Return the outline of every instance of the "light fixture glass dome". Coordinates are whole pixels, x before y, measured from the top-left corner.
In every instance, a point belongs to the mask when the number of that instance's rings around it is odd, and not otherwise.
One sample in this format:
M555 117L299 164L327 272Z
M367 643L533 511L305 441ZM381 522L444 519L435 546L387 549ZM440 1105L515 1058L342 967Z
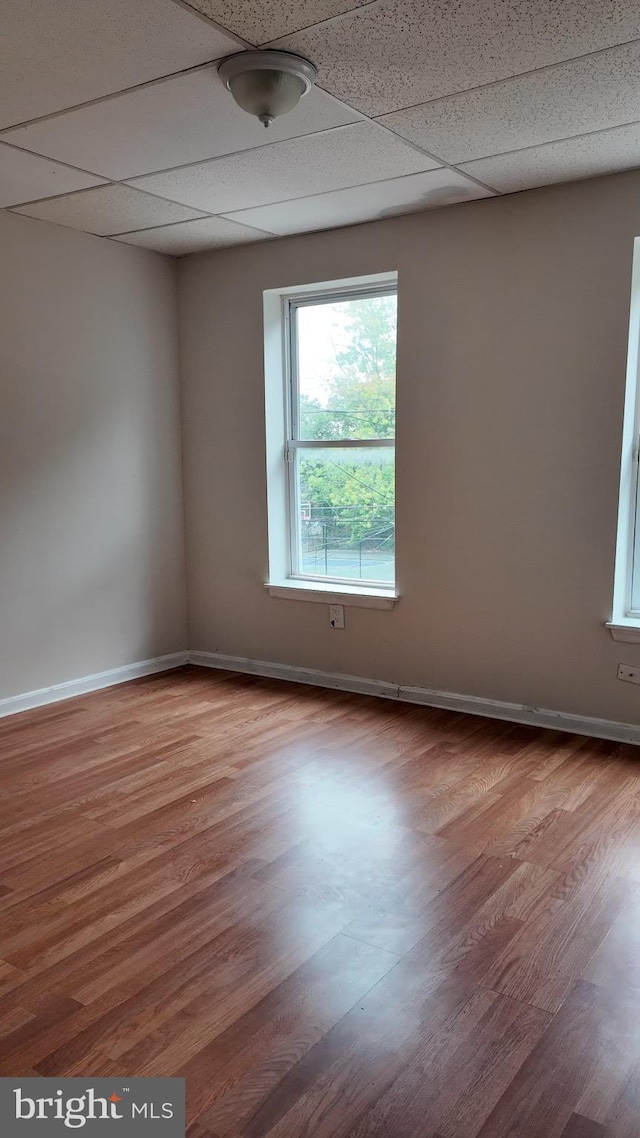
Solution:
M311 62L296 54L266 49L262 51L251 51L238 53L224 59L219 67L219 74L238 105L244 110L254 115L267 127L275 118L292 110L312 86L316 76L316 69Z

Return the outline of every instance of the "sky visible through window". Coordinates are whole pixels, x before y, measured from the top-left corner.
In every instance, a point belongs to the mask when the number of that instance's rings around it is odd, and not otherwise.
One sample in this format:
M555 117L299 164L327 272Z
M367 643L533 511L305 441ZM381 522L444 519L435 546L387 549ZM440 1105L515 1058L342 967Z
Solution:
M335 352L343 350L348 346L349 338L347 327L348 314L345 305L328 304L326 305L312 305L298 309L299 331L298 353L299 357L299 377L300 389L302 393L326 406L331 392L331 381L338 370Z
M305 575L391 583L394 579L395 526L394 447L367 447L366 439L394 439L395 427L396 296L392 295L301 306L297 310L299 409L299 438L307 440L362 440L362 447L314 449L297 451L297 474L299 490L299 570Z

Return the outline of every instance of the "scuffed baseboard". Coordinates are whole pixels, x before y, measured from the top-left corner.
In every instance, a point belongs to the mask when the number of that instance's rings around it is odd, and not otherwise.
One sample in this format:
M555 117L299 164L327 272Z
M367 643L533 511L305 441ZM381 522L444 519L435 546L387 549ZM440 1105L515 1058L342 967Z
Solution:
M189 651L189 662L193 665L242 672L262 676L386 698L432 707L441 708L524 724L627 743L640 744L640 725L624 723L502 701L431 689L392 684L388 682L220 654L201 651Z
M88 693L191 663L196 666L233 671L401 701L426 706L450 710L632 744L640 744L640 725L619 722L434 689L406 686L378 680L202 651L183 651L128 665L0 700L0 718Z

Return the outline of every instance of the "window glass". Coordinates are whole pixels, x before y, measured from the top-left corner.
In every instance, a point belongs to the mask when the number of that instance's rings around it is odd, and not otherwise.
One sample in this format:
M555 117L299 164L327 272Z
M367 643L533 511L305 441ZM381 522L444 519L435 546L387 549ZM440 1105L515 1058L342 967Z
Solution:
M291 569L294 576L393 584L395 576L395 409L397 294L388 290L375 294L291 301L290 310L291 427L288 448L291 551Z
M395 527L394 507L395 448L365 448L297 450L300 523L298 527L298 565L300 574L351 580L366 580L392 583L394 579Z

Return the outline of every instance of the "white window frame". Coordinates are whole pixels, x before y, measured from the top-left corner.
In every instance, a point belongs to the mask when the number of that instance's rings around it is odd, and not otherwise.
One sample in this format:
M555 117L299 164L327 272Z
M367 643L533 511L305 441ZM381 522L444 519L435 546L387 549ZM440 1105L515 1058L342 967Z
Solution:
M632 607L634 573L640 574L640 564L634 566L634 552L636 544L636 529L640 504L640 268L640 237L634 241L629 334L623 427L620 485L612 619L606 624L615 640L640 641L640 610Z
M296 452L302 450L362 447L395 447L395 439L355 440L299 440L297 420L298 406L295 321L292 317L297 307L355 297L378 296L397 292L398 272L388 272L379 274L264 291L266 441L269 556L269 577L266 584L272 596L311 600L329 603L333 601L368 607L391 608L398 597L395 583L319 577L301 574L297 560L299 515L298 488L295 467Z

